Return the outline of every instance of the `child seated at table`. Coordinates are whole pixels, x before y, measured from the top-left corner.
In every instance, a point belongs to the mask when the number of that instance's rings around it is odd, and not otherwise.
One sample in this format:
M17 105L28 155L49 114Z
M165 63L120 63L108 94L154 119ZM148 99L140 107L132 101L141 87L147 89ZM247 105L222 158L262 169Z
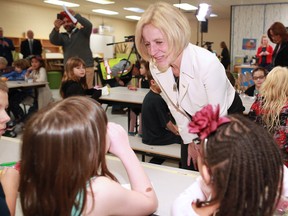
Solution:
M13 62L14 70L9 73L6 73L2 74L2 77L8 78L7 79L12 81L19 80L24 80L25 78L25 76L30 65L29 66L29 61L25 59L20 59Z
M32 90L30 89L12 88L14 89L10 89L9 94L9 109L12 113L13 114L15 123L19 123L23 121L25 119L25 115L23 110L20 105L23 100L23 99L32 94ZM24 82L25 76L29 67L29 61L25 59L21 59L13 62L13 64L15 68L15 70L9 73L3 74L2 77L6 77L9 81L23 80Z
M8 62L5 57L1 57L0 55L0 76L2 76L2 74L9 73L14 70L14 67L10 66L6 66L8 65Z
M184 192L175 201L172 208L172 216L215 215L234 215L232 216L252 215L271 216L274 212L281 195L287 196L287 168L283 166L281 155L277 146L271 135L261 127L257 125L244 116L237 115L233 115L226 117L219 117L219 105L214 111L212 105L208 105L193 116L189 126L189 133L197 133L201 141L195 148L199 150L198 162L198 166L201 176Z
M148 71L147 74L148 81L150 85L150 90L145 97L143 101L142 108L142 132L143 130L142 143L150 145L165 145L178 143L181 144L182 140L179 134L178 127L174 124L174 120L172 116L166 103L160 94L161 90L160 88L151 75L150 71ZM150 161L151 163L162 164L165 160L157 157L153 157Z
M252 72L252 78L254 82L254 85L250 86L245 92L245 94L251 97L256 96L259 94L259 91L262 84L265 80L268 73L268 72L265 68L261 67L256 67Z
M137 115L139 119L139 123L138 134L141 138L142 136L142 119L141 108L133 108L133 106L130 110L130 119L128 135L132 136L136 135L137 119ZM140 69L139 69L141 77L140 78L137 86L129 85L128 84L128 89L131 90L137 90L137 88L144 88L149 89L149 82L147 76L147 74L149 70L149 62L145 61L146 60L141 60L140 63Z
M1 166L0 173L0 215L3 216L14 216L15 212L16 200L18 192L19 176L19 172L13 168L4 168L3 171ZM10 118L6 111L8 107L8 88L5 82L0 80L0 135L0 139L3 134L4 134L7 122L9 122Z
M74 96L51 104L41 110L30 118L24 131L21 155L21 171L19 193L24 216L37 215L150 215L157 209L157 199L151 183L130 146L127 133L121 126L114 123L107 123L107 116L101 105L91 98L79 96ZM115 177L108 169L105 157L107 151L117 156L125 167L131 186L131 190L125 188L120 185Z
M101 96L101 90L98 90L94 88L88 89L88 87L86 81L85 62L80 58L76 57L72 57L67 60L64 70L65 69L60 89L60 94L63 98L67 98L67 97L80 95L82 96L89 95L96 100Z
M35 82L47 82L47 75L45 67L44 61L41 56L34 55L29 57L31 66L27 69L27 73L26 75L27 79L32 79L34 83ZM35 92L34 95L34 102L32 107L30 107L29 111L29 115L42 108L46 106L51 102L54 100L49 86L48 83L43 87L41 87L37 89L37 94ZM35 97L38 94L38 95L36 99Z

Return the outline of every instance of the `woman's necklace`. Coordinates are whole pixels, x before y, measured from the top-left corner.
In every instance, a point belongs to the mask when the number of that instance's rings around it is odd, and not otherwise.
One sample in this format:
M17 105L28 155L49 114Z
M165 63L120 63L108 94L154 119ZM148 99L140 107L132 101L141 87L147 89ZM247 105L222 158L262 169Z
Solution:
M175 80L175 83L173 85L173 91L177 91L179 88L179 77L181 76L175 77L177 76L173 75Z

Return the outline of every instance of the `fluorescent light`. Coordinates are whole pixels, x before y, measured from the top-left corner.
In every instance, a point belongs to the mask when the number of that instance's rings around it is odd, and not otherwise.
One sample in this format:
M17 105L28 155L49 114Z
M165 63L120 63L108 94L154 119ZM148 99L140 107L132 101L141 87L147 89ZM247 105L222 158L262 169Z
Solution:
M115 15L119 14L118 12L102 9L93 9L92 11L96 13L99 13L107 15Z
M87 1L99 4L105 4L103 5L110 4L114 4L115 2L107 0L87 0Z
M206 17L208 16L209 18L210 12L210 5L209 5L205 3L201 3L200 5L199 3L199 8L197 12L196 16L199 22L200 21L206 21Z
M124 16L128 19L136 20L140 20L141 17L139 16Z
M60 5L60 6L65 5L67 7L79 7L80 5L78 4L67 2L59 0L45 0L44 2L49 4Z
M129 8L124 8L122 9L126 10L138 13L142 13L145 11L143 9L139 8L131 7L127 7Z
M210 17L218 17L218 15L213 13L212 14L211 12Z
M187 3L183 3L179 4L173 4L173 6L174 6L181 9L186 10L197 10L198 8L194 6Z

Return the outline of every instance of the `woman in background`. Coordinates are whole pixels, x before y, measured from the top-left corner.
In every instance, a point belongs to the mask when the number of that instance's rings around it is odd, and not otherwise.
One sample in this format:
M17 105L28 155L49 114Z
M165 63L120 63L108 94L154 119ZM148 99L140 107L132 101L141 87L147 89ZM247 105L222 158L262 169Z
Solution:
M265 35L264 34L261 38L261 43L257 50L257 54L256 55L258 59L259 57L258 65L264 68L267 68L267 70L272 62L273 47L270 44L269 46L268 37Z
M223 40L220 44L220 46L222 49L220 57L221 61L221 62L223 65L225 69L225 70L229 69L230 63L230 56L229 51L225 42Z
M271 41L276 44L276 46L273 52L272 59L272 67L281 66L283 66L288 67L288 35L287 31L285 27L282 23L278 22L274 22L268 30L267 33L268 36Z
M262 125L273 135L283 156L284 164L288 166L288 106L288 69L285 67L279 67L279 66L272 69L270 73L267 76L265 81L261 86L259 95L256 100L252 105L249 113L249 117L253 120Z
M22 140L20 185L19 189L21 204L24 216L38 215L45 216L59 215L63 216L78 215L150 215L157 209L157 199L151 183L130 146L127 133L121 126L114 123L107 123L107 116L101 105L91 98L79 96L74 96L51 104L38 112L30 118L26 125ZM125 188L119 184L113 174L108 170L105 155L108 151L117 156L125 167L131 186L131 190Z

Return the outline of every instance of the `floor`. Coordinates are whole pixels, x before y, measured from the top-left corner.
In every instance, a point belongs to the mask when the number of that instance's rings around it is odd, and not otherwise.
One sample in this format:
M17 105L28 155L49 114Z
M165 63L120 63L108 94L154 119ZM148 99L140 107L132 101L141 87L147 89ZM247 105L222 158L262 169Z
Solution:
M114 122L121 125L127 132L128 134L128 118L127 113L122 115L121 114L113 115L111 113L111 107L108 107L107 112L108 121ZM61 100L61 97L59 93L59 89L51 89L51 91L55 100ZM167 160L165 161L164 161L163 165L175 167L178 167L178 163L172 160ZM149 161L150 161L151 157L146 156L146 162ZM21 137L22 133L20 132L19 131L17 138ZM106 106L108 105L102 104L103 108L106 109ZM137 155L139 159L140 161L141 159L141 155Z

